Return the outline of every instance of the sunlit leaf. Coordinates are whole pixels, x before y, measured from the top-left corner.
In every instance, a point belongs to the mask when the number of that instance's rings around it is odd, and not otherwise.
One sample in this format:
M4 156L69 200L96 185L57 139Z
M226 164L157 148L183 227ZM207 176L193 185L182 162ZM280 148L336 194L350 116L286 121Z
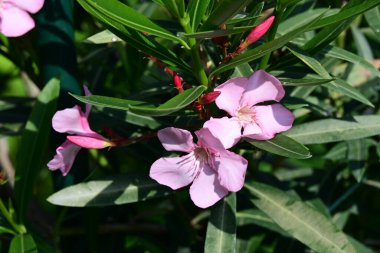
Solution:
M282 134L278 134L275 138L265 141L249 140L246 141L260 149L279 155L291 158L302 159L306 159L311 157L309 149L304 146L291 138L287 136Z
M207 253L231 253L236 252L236 193L232 193L220 201L211 208L211 212L208 224L204 252Z
M100 180L96 180L77 184L63 189L55 193L48 198L49 202L56 205L74 207L97 206L101 206L118 205L142 201L167 195L173 192L171 189L159 184L145 175L123 174L125 175L117 175Z
M297 125L291 128L286 134L290 137L303 144L308 144L325 143L358 139L380 134L380 116L376 115L365 115L361 116L354 116L350 119L345 120L341 119L327 119L314 121Z
M349 241L346 235L341 231L324 215L312 207L299 200L293 196L271 186L256 182L252 185L244 185L258 199L252 199L253 203L283 229L291 235L315 251L321 253L355 253L356 251Z

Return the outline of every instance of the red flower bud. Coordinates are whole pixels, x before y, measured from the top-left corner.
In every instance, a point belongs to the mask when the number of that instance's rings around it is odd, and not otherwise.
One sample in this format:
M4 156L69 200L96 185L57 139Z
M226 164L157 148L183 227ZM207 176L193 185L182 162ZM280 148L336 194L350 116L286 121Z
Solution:
M214 91L207 93L200 97L199 102L199 103L204 105L205 104L209 104L215 101L216 99L221 93L220 91Z

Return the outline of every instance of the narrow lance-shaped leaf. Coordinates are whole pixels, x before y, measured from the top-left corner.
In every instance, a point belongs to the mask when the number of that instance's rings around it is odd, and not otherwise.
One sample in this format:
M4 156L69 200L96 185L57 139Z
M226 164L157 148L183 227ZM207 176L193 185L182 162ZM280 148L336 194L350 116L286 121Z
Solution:
M48 198L49 202L56 205L74 207L97 206L101 206L118 205L138 202L170 194L172 191L170 188L160 185L146 176L144 175L133 175L130 174L126 175L117 175L101 180L96 180L77 184L63 189L55 193Z
M373 107L373 104L363 95L357 90L343 80L341 79L337 79L328 84L323 84L324 87L328 88L343 94L365 104ZM313 70L322 77L326 79L331 78L331 77L327 70L323 67L321 63L314 58L309 55L301 49L293 45L289 45L288 48L294 55L302 61Z
M131 111L135 113L140 115L151 116L165 116L182 109L189 105L197 99L205 90L205 86L198 86L187 90L183 91L185 92L179 94L158 107L153 107L138 106L130 105L129 107Z
M324 215L309 205L304 203L293 196L270 186L256 182L252 185L245 185L248 190L258 198L252 200L255 205L266 214L283 229L291 235L315 251L321 253L355 253L356 251L349 241L346 235L341 231Z
M205 244L204 253L232 253L236 252L236 193L232 193L220 201L211 208L211 212L207 228L206 240Z
M377 69L370 63L365 59L362 57L352 53L342 48L334 46L329 46L321 52L321 54L326 56L335 58L350 62L355 64L359 64L370 72L375 76L379 77L380 79L380 71Z
M235 34L238 34L247 31L251 30L253 26L246 26L242 27L234 27L230 29L221 30L205 31L194 33L180 33L180 37L181 36L192 38L203 39L207 39L224 36Z
M42 159L45 155L44 151L47 143L51 127L51 120L55 112L57 100L59 95L59 79L52 79L44 88L39 95L28 120L21 140L23 144L20 148L17 161L16 168L15 197L18 210L18 214L21 221L24 218L31 195L35 178L42 165Z
M240 10L248 4L251 0L221 0L216 6L216 7L205 22L201 28L202 31L209 30L207 29L213 28L225 23L226 22L234 16Z
M263 141L252 140L246 141L254 146L260 149L279 155L291 158L302 159L306 159L311 157L309 149L304 146L291 138L287 136L282 134L278 134L275 138L269 140Z
M329 119L319 120L297 125L288 130L286 134L290 137L303 144L313 144L334 142L358 139L380 134L380 116L376 115L366 115L362 116L353 116L352 119L345 120L333 119Z
M79 3L85 3L93 7L93 9L97 10L101 13L109 18L118 22L121 24L139 31L145 33L146 33L170 40L179 42L187 48L189 48L186 42L179 38L174 35L165 29L158 25L153 22L145 16L124 4L116 0L79 0Z
M78 0L82 7L93 15L98 19L105 24L108 29L117 36L125 41L135 48L140 50L146 54L154 56L163 61L168 62L172 65L178 66L190 73L192 72L190 66L181 59L178 58L173 52L154 41L149 39L141 33L130 28L126 28L126 27L102 14L99 10L94 9L93 7L83 0Z
M380 6L373 8L364 13L366 14L364 15L367 22L370 26L374 32L379 38L380 36Z
M368 0L366 1L357 1L357 5L350 6L350 8L346 8L342 9L339 13L324 18L320 20L311 26L309 29L312 30L326 26L332 24L337 23L349 18L357 16L363 13L368 10L373 8L380 4L380 0Z
M191 27L193 32L197 31L197 29L203 18L206 12L210 2L210 0L191 0L189 4L189 10L188 10L190 18L191 18Z
M237 66L257 59L269 53L282 47L295 38L309 29L309 27L319 20L323 14L315 19L307 25L290 32L285 35L278 38L274 40L247 51L228 62L222 65L217 68L210 74L210 78L216 75L226 71L232 69Z

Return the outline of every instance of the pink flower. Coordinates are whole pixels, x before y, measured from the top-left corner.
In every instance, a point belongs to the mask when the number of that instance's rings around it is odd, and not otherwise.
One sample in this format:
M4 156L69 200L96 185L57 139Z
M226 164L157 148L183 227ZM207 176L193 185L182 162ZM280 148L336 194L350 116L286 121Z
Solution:
M86 113L84 113L80 107L76 106L56 112L52 120L52 125L54 130L60 133L66 133L70 134L64 143L56 149L56 154L52 160L47 165L50 170L60 170L65 177L71 168L76 156L81 148L94 148L98 149L113 146L114 144L99 134L90 129L88 121L88 116L91 110L91 106L86 104ZM86 95L91 95L86 86L85 91Z
M231 118L225 117L218 119L212 118L204 124L204 127L209 129L215 137L219 138L227 149L237 143L241 137L258 140L267 140L272 138L278 133L286 131L292 126L294 119L294 115L282 105L277 103L269 105L256 105L259 103L272 100L278 102L284 97L285 92L279 80L262 70L258 70L248 78L242 77L234 78L227 81L214 89L221 92L215 102L217 106L229 114Z
M9 37L17 37L23 35L29 31L34 28L35 24L29 13L33 14L39 11L42 7L44 3L44 0L0 0L0 32Z
M222 198L227 195L229 191L236 192L242 188L247 167L247 161L241 156L226 150L218 139L212 135L208 129L204 128L196 132L198 139L197 145L193 141L193 137L189 131L171 127L158 131L158 137L162 144L167 151L181 151L189 154L178 157L169 157L161 158L154 162L150 170L150 177L162 184L168 186L174 190L191 184L190 191L191 198L195 205L202 208L206 208L214 204Z

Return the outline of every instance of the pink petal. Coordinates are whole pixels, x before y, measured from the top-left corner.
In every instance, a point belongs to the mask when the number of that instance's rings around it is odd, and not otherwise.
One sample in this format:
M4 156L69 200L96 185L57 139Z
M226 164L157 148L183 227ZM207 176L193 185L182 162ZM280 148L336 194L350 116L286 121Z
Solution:
M262 130L259 125L258 125L255 123L250 123L252 124L245 125L244 128L242 137L245 137L254 135L258 135L262 134Z
M236 116L237 110L240 109L240 101L244 91L245 91L247 84L247 78L243 77L236 77L238 78L233 78L220 85L213 90L218 91L222 92L221 93L216 99L215 101L218 108L224 110L232 116Z
M202 208L206 208L211 206L228 194L228 190L220 185L216 172L210 168L208 166L204 165L199 174L194 180L194 181L190 188L190 194L191 198L195 205Z
M102 138L97 138L82 136L67 136L67 139L73 143L83 148L94 149L101 149L107 147L114 146L114 144L110 141L106 140L105 138L100 135L98 135Z
M209 130L212 134L214 136L219 139L222 143L225 149L231 148L233 146L237 143L238 143L241 137L241 126L239 122L234 118L230 118L225 117L221 118L212 118L204 123L203 127L209 129Z
M47 164L48 168L53 171L59 169L64 177L65 176L66 176L70 170L76 157L78 153L81 148L78 146L66 140L63 144L56 149L56 154L52 160Z
M276 17L272 16L262 22L250 32L246 39L247 43L249 44L253 43L259 39L268 31L272 24L275 18Z
M93 137L98 138L100 135L94 132L90 129L88 121L86 116L78 105L73 107L74 108L70 108L59 111L57 111L53 117L52 121L52 125L55 131L62 133L76 134L79 135Z
M85 114L87 118L88 117L91 111L92 105L90 104L86 104L85 110ZM88 86L84 85L83 87L85 95L86 96L91 96L92 94L88 88Z
M150 169L150 177L155 180L159 183L168 186L174 190L189 185L193 181L196 174L197 165L195 156L192 154L187 154L189 155L179 157L161 158L153 163Z
M31 13L35 13L39 11L43 6L44 2L44 0L2 0L6 3L10 3L22 9Z
M177 128L171 127L169 127L158 131L158 137L162 144L164 148L168 151L180 151L189 153L193 151L195 147L191 133L189 131Z
M246 89L242 97L241 104L242 108L246 106L251 107L256 104L261 102L273 100L278 102L284 97L285 93L280 81L278 79L262 70L258 70L252 75L248 78Z
M8 7L3 9L0 13L0 32L4 34L5 36L10 37L16 37L21 36L33 29L35 25L34 21L27 12L20 9L12 6L8 6Z
M222 143L218 138L214 136L208 128L203 128L198 131L194 133L198 136L198 145L204 148L210 149L212 151L217 153L218 152L222 152L226 150Z
M286 108L280 104L272 104L274 105L262 106L255 106L254 108L256 112L256 121L258 125L261 129L263 133L253 134L249 134L244 131L243 135L248 138L259 140L267 140L272 138L278 133L286 131L291 128L294 120L294 116L291 111Z
M239 191L243 187L245 176L246 171L248 163L243 157L232 152L227 151L225 152L221 152L218 156L214 156L214 163L218 173L218 179L223 187L230 191L235 192Z

